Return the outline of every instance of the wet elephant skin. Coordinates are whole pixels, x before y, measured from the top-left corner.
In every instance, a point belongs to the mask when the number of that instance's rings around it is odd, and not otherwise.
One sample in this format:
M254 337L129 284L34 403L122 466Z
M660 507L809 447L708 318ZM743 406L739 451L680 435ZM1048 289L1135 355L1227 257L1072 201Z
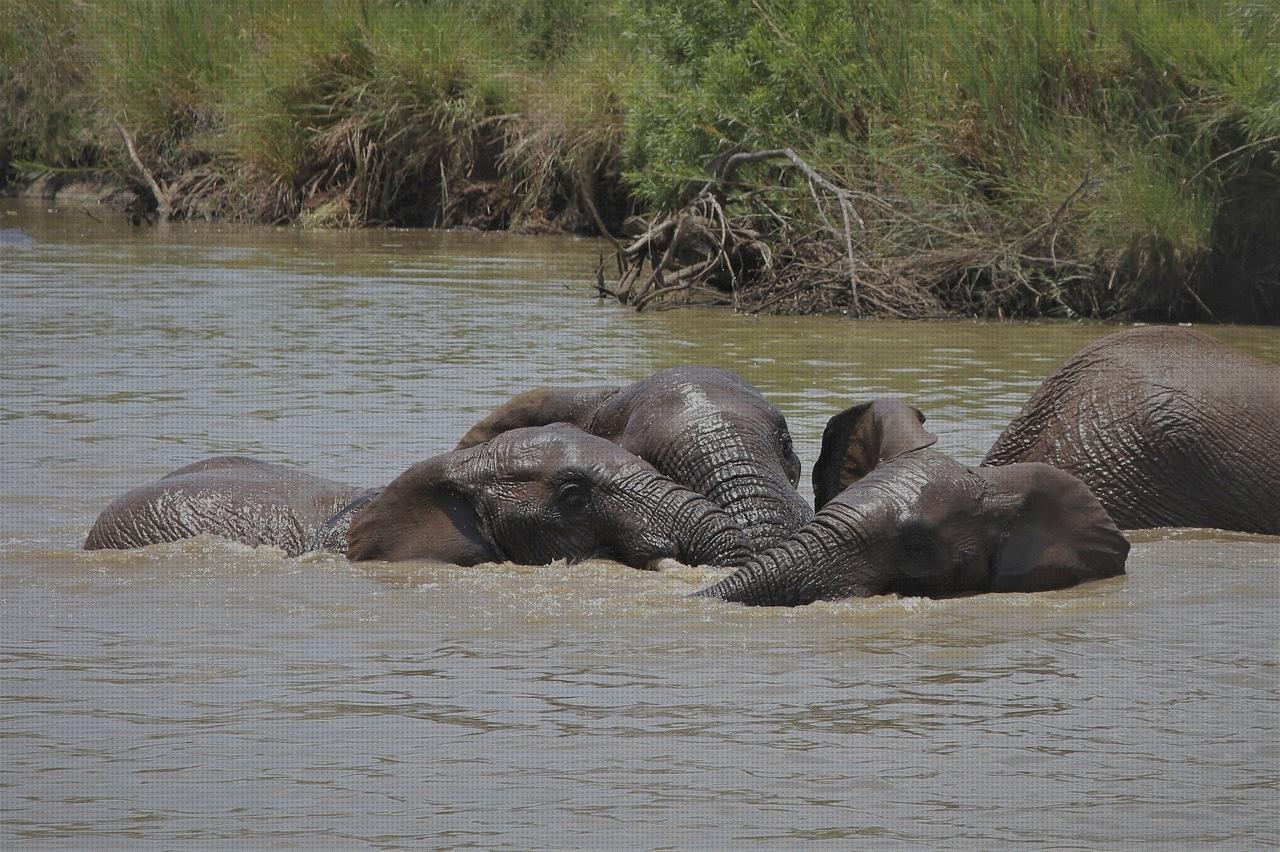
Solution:
M1046 379L996 441L983 461L987 466L1029 461L1044 462L1074 474L1088 485L1121 528L1203 527L1280 535L1280 368L1238 351L1201 332L1179 327L1143 327L1111 334L1084 347Z
M1082 481L1049 465L1028 462L1007 467L967 467L930 448L937 439L924 429L920 411L898 400L880 400L850 408L830 420L813 474L819 510L810 522L779 544L753 556L728 577L697 594L753 605L800 605L815 601L886 594L941 597L965 593L1031 591L1060 588L1123 573L1129 544Z
M476 424L460 441L459 448L487 441L506 429L552 422L567 422L612 441L644 459L668 477L705 496L724 509L745 532L754 550L768 547L805 523L812 513L794 488L801 472L784 416L745 380L726 370L690 366L665 369L629 386L540 387L518 395Z
M126 493L103 511L86 539L85 549L130 548L208 533L251 545L274 545L293 555L317 548L342 551L355 561L429 559L461 565L505 561L533 564L606 556L636 567L652 567L666 558L692 564L733 565L749 552L742 532L714 503L658 473L652 466L613 443L565 424L508 431L481 445L449 452L412 466L383 489L364 490L301 473L295 469L239 457L210 458Z

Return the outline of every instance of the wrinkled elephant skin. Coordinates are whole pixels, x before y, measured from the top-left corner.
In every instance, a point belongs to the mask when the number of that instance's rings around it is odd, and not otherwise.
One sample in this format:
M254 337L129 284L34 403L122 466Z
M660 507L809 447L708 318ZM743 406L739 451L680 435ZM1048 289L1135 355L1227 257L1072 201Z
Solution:
M1178 327L1144 327L1111 334L1083 348L1044 381L986 455L985 466L1034 461L1053 465L1085 481L1121 528L1203 527L1280 535L1280 366L1258 360L1200 332Z
M99 516L85 540L85 549L124 549L178 540L209 533L253 546L272 545L294 556L313 548L324 524L344 507L361 496L362 489L303 473L293 468L237 456L224 456L203 460L170 473L158 481L136 488L111 503Z
M508 429L554 422L570 422L593 434L611 440L653 465L663 474L719 504L746 533L754 549L766 548L806 522L812 513L795 490L801 468L783 415L749 384L731 372L703 367L677 367L660 371L628 387L540 387L516 396L475 425L458 444L463 448L487 441Z
M274 545L293 555L315 549L339 550L354 560L428 559L462 565L501 561L543 565L557 559L613 558L636 567L649 567L667 558L689 564L731 564L749 553L743 533L714 503L665 477L621 447L566 424L507 431L488 443L439 455L412 467L382 490L364 490L300 473L292 468L236 457L220 457L197 463L123 495L104 510L88 534L85 549L128 548L210 534L252 545Z
M754 556L728 577L698 594L754 605L799 605L817 601L893 593L936 597L969 593L1047 590L1122 574L1129 544L1082 481L1046 464L1019 464L1004 468L969 468L929 448L934 441L917 409L892 399L851 407L830 421L814 476L820 509L809 523L776 546Z

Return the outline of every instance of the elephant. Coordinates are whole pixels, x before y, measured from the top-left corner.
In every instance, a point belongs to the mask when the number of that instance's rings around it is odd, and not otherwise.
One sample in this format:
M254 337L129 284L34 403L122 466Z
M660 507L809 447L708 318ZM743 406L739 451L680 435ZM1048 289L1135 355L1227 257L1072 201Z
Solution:
M1116 332L1087 345L1045 379L987 453L982 464L996 466L1038 461L1066 470L1086 483L1121 528L1200 527L1280 535L1280 365L1266 363L1190 328L1152 326Z
M812 513L796 489L801 469L784 416L745 380L728 371L703 367L685 366L663 370L629 386L539 387L515 396L472 427L457 444L460 449L481 443L508 429L558 422L572 423L590 433L608 439L652 464L658 471L718 504L745 533L753 549L765 548L807 522Z
M353 561L430 559L460 565L505 561L534 565L604 556L637 568L658 567L667 559L686 564L730 565L749 554L746 537L718 506L657 472L652 466L613 443L563 423L505 432L486 443L448 452L414 465L382 489L365 490L308 475L290 468L239 457L220 457L197 463L123 495L104 510L86 538L85 549L128 548L209 533L253 545L271 544L293 555L310 550L341 550Z
M898 400L877 400L852 407L829 420L813 475L816 513L810 522L768 550L754 554L727 577L695 594L753 605L801 605L816 601L886 594L938 597L981 592L1027 592L1067 587L1085 581L1123 574L1129 544L1085 484L1062 470L1038 462L999 467L967 467L931 448L937 438L924 429L924 416L915 408Z
M163 542L171 542L202 534L212 534L253 546L272 545L292 555L323 548L320 536L327 522L371 495L367 490L303 473L297 469L241 456L217 456L180 468L156 481L131 490L108 505L99 515L83 543L86 550L127 549Z

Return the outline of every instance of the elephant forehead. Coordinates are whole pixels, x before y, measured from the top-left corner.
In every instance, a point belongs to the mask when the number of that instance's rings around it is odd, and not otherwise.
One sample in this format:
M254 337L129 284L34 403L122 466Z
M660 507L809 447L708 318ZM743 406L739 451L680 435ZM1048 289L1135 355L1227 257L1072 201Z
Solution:
M755 388L734 374L714 368L685 366L663 370L637 383L605 404L609 408L633 411L633 406L663 405L669 409L693 409L710 407L725 409L740 403L767 402Z
M667 442L694 444L701 441L730 442L753 441L769 447L786 426L780 413L761 397L721 388L707 388L691 383L643 394L624 407L621 403L597 421L603 432L620 439L620 443L650 450Z
M683 408L693 414L702 413L713 413L757 419L763 414L773 415L777 411L758 391L742 382L727 382L710 384L686 379L676 385L676 398L683 403Z
M846 505L867 511L873 508L894 509L895 514L925 520L936 514L948 514L956 510L958 500L968 504L974 501L973 489L965 487L967 471L963 466L940 454L927 449L912 452L878 466L835 498Z
M737 374L715 368L686 366L668 369L655 374L649 381L641 383L649 392L684 394L700 393L723 404L736 402L769 404L759 390Z
M611 441L588 434L575 427L561 424L551 426L523 428L504 433L486 445L477 448L478 454L491 456L498 476L530 477L548 475L561 468L574 467L601 467L638 461L635 457Z
M914 508L913 518L926 528L938 530L969 522L977 516L981 507L979 481L963 475L959 478L931 479L921 487L918 503Z
M733 404L723 398L723 394L712 394L696 384L685 384L677 387L674 393L651 396L631 414L630 428L643 427L645 431L662 430L659 434L667 434L673 427L691 435L711 432L738 431Z

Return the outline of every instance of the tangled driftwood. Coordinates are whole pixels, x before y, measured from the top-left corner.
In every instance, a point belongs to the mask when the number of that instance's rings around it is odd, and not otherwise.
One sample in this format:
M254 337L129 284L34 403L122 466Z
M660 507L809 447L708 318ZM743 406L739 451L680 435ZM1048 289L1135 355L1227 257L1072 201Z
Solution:
M618 282L613 288L604 284L603 269L598 272L597 288L601 296L611 296L641 312L645 307L696 304L730 304L739 309L761 310L771 306L776 300L744 299L744 295L775 271L775 256L759 229L751 226L749 217L731 217L726 214L724 189L740 166L772 159L786 159L805 176L814 195L819 189L835 198L842 212L844 239L849 261L849 284L854 303L857 299L857 281L850 221L860 221L848 193L817 172L789 148L734 154L711 165L712 176L688 203L674 213L649 220L630 219L626 232L634 240L627 245L617 244Z
M958 219L953 210L929 209L927 199L904 200L892 192L892 178L867 178L856 189L818 171L790 148L737 153L709 166L711 178L675 213L629 222L629 243L616 242L617 284L606 284L603 262L597 272L597 292L637 309L697 304L729 305L750 313L831 313L919 318L963 315L998 316L1052 312L1096 314L1087 304L1067 304L1071 282L1087 280L1094 271L1084 265L1060 260L1055 250L1059 220L1067 207L1089 188L1087 176L1048 220L1004 241L1000 237L1010 223L982 221L980 209ZM740 166L777 160L803 177L802 190L777 186L752 189L730 184ZM787 214L769 205L778 192L790 192L797 202ZM806 195L812 203L813 216L794 213ZM735 189L733 214L725 213L730 185Z
M599 275L597 285L601 295L613 296L623 303L642 310L651 305L694 304L738 304L738 294L745 280L772 265L769 250L755 230L730 222L717 199L708 194L700 197L675 214L656 221L629 220L627 230L636 239L618 249L619 279L616 287L607 287Z

